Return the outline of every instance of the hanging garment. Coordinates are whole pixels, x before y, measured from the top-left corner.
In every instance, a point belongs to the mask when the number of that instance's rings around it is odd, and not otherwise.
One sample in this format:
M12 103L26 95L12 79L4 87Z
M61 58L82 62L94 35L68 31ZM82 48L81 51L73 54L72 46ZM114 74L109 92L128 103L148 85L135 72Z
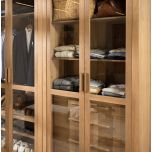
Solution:
M27 39L26 32L25 30L18 33L14 40L13 51L13 69L14 75L13 73L14 83L22 85L26 85L33 86L34 84L34 32L32 32L31 37L29 48L28 50L27 43Z
M4 82L5 80L5 59L6 55L5 50L5 29L2 33L1 31L1 81ZM15 36L16 38L17 32L14 28L13 33L13 42L14 40Z
M5 37L5 32L3 32L5 31L1 32L1 80L4 80L5 78L5 59L4 61L5 57L5 53L4 55L5 47L4 49L5 43L4 45Z

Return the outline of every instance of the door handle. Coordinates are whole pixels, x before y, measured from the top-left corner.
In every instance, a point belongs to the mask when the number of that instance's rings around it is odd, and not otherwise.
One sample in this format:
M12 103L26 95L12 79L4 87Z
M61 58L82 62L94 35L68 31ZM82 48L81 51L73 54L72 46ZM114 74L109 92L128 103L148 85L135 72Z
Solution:
M81 86L80 90L83 91L84 91L84 84L85 86L84 81L84 73L81 73Z
M89 73L85 73L85 77L84 88L85 93L88 93L90 90L90 86L89 77Z
M10 68L5 68L5 73L6 81L7 83L11 83L11 75Z

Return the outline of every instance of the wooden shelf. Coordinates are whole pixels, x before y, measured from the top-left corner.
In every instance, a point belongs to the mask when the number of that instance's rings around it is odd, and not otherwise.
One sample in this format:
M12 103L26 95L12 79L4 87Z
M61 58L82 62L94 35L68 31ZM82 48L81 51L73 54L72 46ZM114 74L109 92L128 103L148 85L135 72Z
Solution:
M110 149L103 147L101 147L97 145L90 145L90 147L101 151L110 152Z
M20 85L13 84L12 87L14 90L18 90L25 91L34 92L35 91L35 87L30 86Z
M62 90L52 89L50 89L50 94L53 95L67 97L69 97L78 99L80 95L79 96L79 92L75 92Z
M114 21L115 20L120 21L118 20L123 21L125 21L126 17L124 14L123 16L119 16L109 17L95 18L92 18L91 20L92 22L96 22L99 21L97 22L101 21L99 22L104 21Z
M68 140L70 143L79 144L79 141L77 141L72 139L68 139Z
M16 113L13 113L13 119L17 119L18 120L30 122L34 123L34 117L30 116L21 115ZM1 111L1 116L3 117L7 116L5 114L5 111Z
M90 94L90 99L91 101L95 101L99 102L112 104L121 105L126 105L127 103L126 104L126 99L125 98L121 98L106 96L98 95Z
M93 125L99 127L109 129L113 129L111 127L107 125L103 125L98 123L91 122L90 125Z
M67 58L69 57L65 58L67 57L63 58L53 57L52 60L66 60L79 61L79 58L69 58L71 57Z
M22 17L27 16L34 15L34 12L28 12L26 13L14 14L13 13L13 17ZM3 15L0 17L5 18L5 16Z
M4 89L5 89L6 85L5 87L5 83L1 83L1 88Z
M90 21L93 22L101 21L99 22L104 21L108 21L119 20L117 21L121 20L119 21L125 21L125 18L127 17L123 16L116 16L114 17L109 17L95 18L91 18ZM74 24L79 23L79 19L75 19L77 20L71 20L57 21L52 21L52 24Z
M95 63L95 61L102 62L116 62L125 63L126 60L118 60L104 59L90 59L90 61L94 61ZM79 58L58 58L55 57L51 59L54 60L61 60L74 61L79 61Z
M72 118L68 118L70 122L71 121L78 122L80 121L77 119Z
M29 138L34 139L34 136L27 133L23 133L18 131L13 131L13 134L20 136L21 136ZM2 131L6 131L6 129L5 128L1 128Z
M52 24L72 24L79 23L79 22L78 18L77 20L69 20L57 21L52 21Z

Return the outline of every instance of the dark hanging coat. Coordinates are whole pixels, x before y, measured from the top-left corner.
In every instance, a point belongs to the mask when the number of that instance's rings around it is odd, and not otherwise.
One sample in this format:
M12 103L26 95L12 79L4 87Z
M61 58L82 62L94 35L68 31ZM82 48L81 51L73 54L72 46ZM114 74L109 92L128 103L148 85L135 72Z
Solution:
M29 52L27 46L26 33L24 29L23 31L19 32L15 38L14 37L13 52L13 80L15 84L24 85L33 86L34 84L34 33L33 31L35 30L32 30L31 41L30 40Z

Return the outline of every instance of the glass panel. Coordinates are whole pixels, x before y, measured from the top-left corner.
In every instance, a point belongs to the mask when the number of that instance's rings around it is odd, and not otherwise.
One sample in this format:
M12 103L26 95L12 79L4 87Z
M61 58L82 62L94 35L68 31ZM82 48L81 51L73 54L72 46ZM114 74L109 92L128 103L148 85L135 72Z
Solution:
M19 2L20 1L13 0L13 80L14 84L23 85L33 86L34 84L34 13L34 0L23 1Z
M79 90L79 0L69 1L59 1L53 0L52 3L53 3L52 12L51 36L51 41L52 45L51 50L51 70L52 68L51 75L52 81L51 88L68 91L78 92ZM65 13L64 11L60 10L65 10Z
M53 96L52 105L53 103L53 110L52 108L53 114L53 121L52 125L53 131L52 129L53 139L53 152L78 152L79 150L79 103L77 99L63 97L57 96Z
M13 143L13 151L19 150L18 151L34 150L34 93L30 92L27 92L15 90L13 92Z
M100 95L117 97L124 98L125 96L125 70L126 48L125 50L126 45L125 42L126 36L125 31L126 33L125 20L125 0L118 0L113 2L115 2L116 3L105 1L101 2L97 2L94 16L92 17L90 21L91 27L91 33L90 40L91 44L90 53L90 74L91 78L90 83L90 93ZM116 12L114 8L112 7L117 7L117 11Z
M90 146L91 152L125 152L125 110L124 106L119 106L104 104L95 102L91 102L91 106L90 108L91 112L90 125L90 132L91 130L90 136L91 140L90 141Z
M0 62L1 66L1 82L4 83L5 81L5 60L6 56L5 51L5 1L3 0L1 0L1 56L0 54L1 58L1 64Z

